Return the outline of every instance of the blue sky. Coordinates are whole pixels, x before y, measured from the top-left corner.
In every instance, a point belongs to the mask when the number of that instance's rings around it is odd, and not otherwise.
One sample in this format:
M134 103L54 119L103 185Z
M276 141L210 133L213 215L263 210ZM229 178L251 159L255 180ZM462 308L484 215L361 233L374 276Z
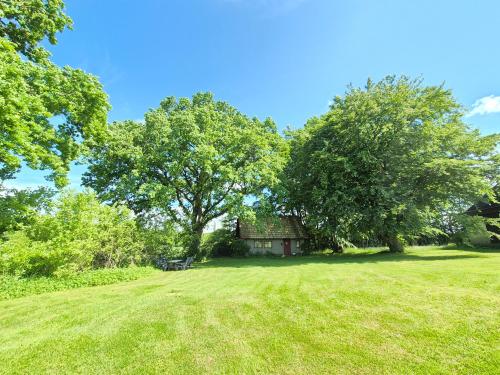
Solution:
M140 119L149 108L156 107L164 96L189 96L198 91L212 91L217 99L226 100L246 114L263 118L271 116L282 130L285 126L301 127L308 117L324 113L332 97L344 93L347 84L361 85L370 77L377 80L388 74L404 74L423 77L428 84L441 84L452 89L457 99L472 112L466 120L485 134L500 130L500 0L426 0L412 1L390 0L119 0L66 0L67 11L74 21L74 30L59 35L59 45L50 48L57 64L81 68L98 76L110 97L112 108L108 120ZM12 185L31 186L44 183L43 173L24 170ZM75 167L70 174L73 188L79 186L82 167Z

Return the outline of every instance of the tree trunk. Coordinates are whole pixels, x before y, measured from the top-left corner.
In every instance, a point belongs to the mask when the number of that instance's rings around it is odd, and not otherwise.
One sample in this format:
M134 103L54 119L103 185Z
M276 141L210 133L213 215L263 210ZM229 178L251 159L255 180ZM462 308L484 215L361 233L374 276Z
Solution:
M396 236L391 236L387 239L387 243L389 247L390 252L393 253L399 253L404 251L404 245L402 241Z
M194 204L193 209L191 220L191 236L188 251L188 255L191 256L196 257L200 255L200 248L204 226L204 220L202 210L201 196L197 196L194 200Z
M200 226L196 226L196 227L192 229L191 237L190 239L188 251L188 255L191 256L195 256L199 255L200 248L202 237L204 227Z

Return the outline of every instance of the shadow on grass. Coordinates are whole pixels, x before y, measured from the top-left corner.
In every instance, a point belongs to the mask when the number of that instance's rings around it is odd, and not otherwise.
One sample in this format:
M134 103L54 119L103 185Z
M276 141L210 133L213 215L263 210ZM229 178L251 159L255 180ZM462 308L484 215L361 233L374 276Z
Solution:
M454 245L450 245L442 247L441 249L444 250L457 250L471 252L477 253L492 254L500 254L500 244L496 244L491 246L477 247L469 247L465 245L458 246Z
M409 253L404 253L394 254L386 251L368 254L358 253L352 253L328 255L315 255L291 257L282 258L269 256L241 258L219 258L210 260L207 262L199 265L200 268L211 268L228 267L232 268L255 267L280 267L293 266L307 264L332 264L367 263L418 261L437 261L467 259L480 258L482 256L471 254L445 255L417 255Z

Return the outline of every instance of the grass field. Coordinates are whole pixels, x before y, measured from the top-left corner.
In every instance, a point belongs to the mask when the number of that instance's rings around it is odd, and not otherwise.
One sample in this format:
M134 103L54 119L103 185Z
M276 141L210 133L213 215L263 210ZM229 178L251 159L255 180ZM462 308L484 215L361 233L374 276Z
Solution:
M415 248L402 255L360 253L280 259L275 258L224 259L208 262L190 271L159 273L133 281L111 285L76 289L30 296L0 302L0 373L91 373L254 374L316 374L320 373L389 374L427 374L431 373L494 374L500 370L500 252L491 250L476 251L430 248Z

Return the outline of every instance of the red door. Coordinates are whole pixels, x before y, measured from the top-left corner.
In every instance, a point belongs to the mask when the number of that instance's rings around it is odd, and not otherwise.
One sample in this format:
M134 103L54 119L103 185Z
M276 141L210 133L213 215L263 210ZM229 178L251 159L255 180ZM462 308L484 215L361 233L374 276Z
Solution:
M291 240L289 239L283 239L283 247L284 255L289 256L291 256Z

